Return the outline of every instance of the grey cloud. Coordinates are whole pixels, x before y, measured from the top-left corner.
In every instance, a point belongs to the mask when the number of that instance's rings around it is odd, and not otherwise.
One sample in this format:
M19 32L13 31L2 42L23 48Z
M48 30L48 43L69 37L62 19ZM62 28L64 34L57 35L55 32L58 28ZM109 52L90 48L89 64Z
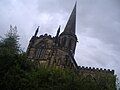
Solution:
M86 35L89 35L91 37L97 38L101 40L106 43L113 44L115 45L115 49L119 49L120 51L120 40L118 39L120 32L120 18L119 20L120 16L120 12L119 8L120 8L119 4L120 4L119 0L109 0L111 1L107 0L103 1L99 0L93 0L88 3L89 2L85 2L90 0L85 0L84 2L83 0L84 5L80 7L82 8L81 11L78 12L81 12L77 14L79 14L78 18L80 18L79 21L81 20L81 21L78 27L82 30L80 31L84 33L89 33ZM90 30L88 29L85 31L87 32L83 31L84 29L85 28L91 28ZM82 0L80 1L82 2Z

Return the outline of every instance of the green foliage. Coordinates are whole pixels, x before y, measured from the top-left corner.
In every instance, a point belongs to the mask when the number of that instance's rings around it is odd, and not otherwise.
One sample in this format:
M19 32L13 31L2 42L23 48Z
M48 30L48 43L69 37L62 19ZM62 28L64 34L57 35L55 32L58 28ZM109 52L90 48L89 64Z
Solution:
M33 71L31 75L30 73L30 83L31 81L29 88L32 88L33 86L34 90L39 89L39 90L43 89L52 90L63 90L61 89L66 90L76 90L76 86L74 85L75 83L74 76L75 78L75 73L74 73L70 71L60 69L52 68L47 68L41 67L38 69Z
M93 90L116 90L115 84L116 80L116 77L109 73L98 72L92 75L88 74L89 75L84 74L80 74L78 80L79 78L79 84L81 88L85 88L82 90L90 90L88 89Z
M27 60L26 55L25 53L21 53L21 52L18 41L18 37L16 29L11 29L6 35L6 37L1 39L0 44L0 89L7 90L18 89L24 85L27 85L23 83L27 83L26 76L27 78L26 74L31 70L31 63L27 61L25 60Z
M115 90L115 77L112 75L101 73L96 73L95 75L96 78L90 75L79 74L74 72L74 71L67 69L54 68L54 67L49 68L41 66L42 67L36 68L34 65L34 63L28 60L26 55L23 51L21 54L21 52L18 41L18 36L16 32L14 31L10 31L7 35L6 33L6 38L2 39L0 42L0 89L3 90Z
M3 38L2 39L0 42L0 55L11 55L18 54L20 51L18 40L19 40L19 36L17 34L17 30L15 29L10 29L10 31L6 34L4 35L7 37Z

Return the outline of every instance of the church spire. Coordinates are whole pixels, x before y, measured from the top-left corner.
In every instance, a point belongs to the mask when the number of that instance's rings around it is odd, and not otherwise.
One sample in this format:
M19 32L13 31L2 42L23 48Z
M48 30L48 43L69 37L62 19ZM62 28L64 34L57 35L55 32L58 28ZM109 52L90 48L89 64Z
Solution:
M59 39L60 37L59 41L60 39L60 45L62 48L66 48L66 50L67 50L74 55L77 41L77 36L75 35L76 23L76 2L75 5L71 14L65 28L63 32L61 33Z
M67 23L65 28L63 32L66 33L71 34L75 34L76 24L76 6L77 2L76 2L72 12Z

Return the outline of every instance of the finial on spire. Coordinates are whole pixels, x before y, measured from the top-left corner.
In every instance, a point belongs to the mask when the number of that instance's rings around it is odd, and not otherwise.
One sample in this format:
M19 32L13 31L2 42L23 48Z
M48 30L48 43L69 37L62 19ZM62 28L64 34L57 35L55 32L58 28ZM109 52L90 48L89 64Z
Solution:
M37 34L39 30L39 26L40 27L39 25L36 31L34 36L37 36Z
M58 41L60 41L58 39L60 31L60 26L61 28L60 24L59 27L57 31L57 33L55 37L55 45L58 45Z
M77 3L77 0L76 0L75 5L76 7Z
M56 37L58 37L60 32L60 29L61 25L59 25L59 27L57 31Z

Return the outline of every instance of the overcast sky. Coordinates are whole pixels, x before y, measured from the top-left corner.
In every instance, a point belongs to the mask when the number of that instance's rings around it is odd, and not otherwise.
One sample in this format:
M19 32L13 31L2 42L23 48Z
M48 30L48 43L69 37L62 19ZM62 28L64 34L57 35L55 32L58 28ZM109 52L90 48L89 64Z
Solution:
M113 69L116 71L117 75L119 75L120 76L119 68L120 70L120 0L77 0L77 23L76 34L78 38L78 40L75 58L78 64L78 65L85 66L100 68ZM20 36L20 42L23 49L26 50L26 48L31 37L34 33L38 25L40 27L39 35L42 34L46 33L50 34L54 36L56 33L58 26L61 25L61 32L62 32L73 8L75 3L75 0L0 0L0 36L4 36L5 33L9 30L9 26L12 25L16 25L18 29L18 32Z

